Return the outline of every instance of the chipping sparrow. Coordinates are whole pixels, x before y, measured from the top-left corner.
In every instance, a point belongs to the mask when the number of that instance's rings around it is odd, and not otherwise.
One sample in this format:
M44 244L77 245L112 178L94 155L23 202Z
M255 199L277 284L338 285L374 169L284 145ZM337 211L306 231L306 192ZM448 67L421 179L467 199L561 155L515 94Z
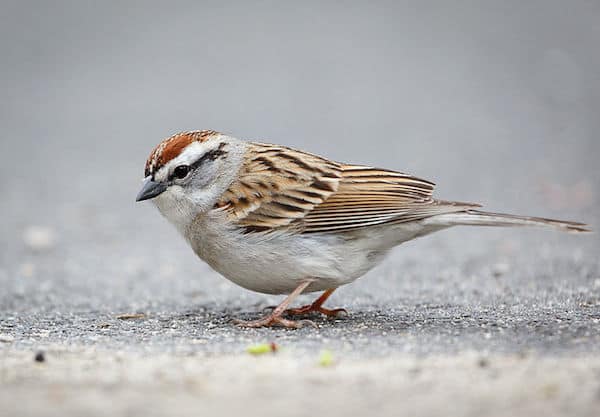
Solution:
M284 301L263 319L237 323L249 327L272 326L299 327L304 323L283 318L286 314L297 315L314 312L335 316L345 310L326 310L322 305L337 287L354 281L382 261L390 249L406 241L456 225L507 226L538 225L570 232L588 232L583 223L492 213L480 211L477 204L441 201L432 198L434 184L407 174L364 166L338 163L312 154L277 145L247 142L213 131L206 130L180 133L164 140L154 149L146 163L144 184L136 201L152 199L160 211L183 235L197 255L229 280L247 289L267 294L288 294ZM326 291L313 304L295 309L288 309L289 304L301 292Z

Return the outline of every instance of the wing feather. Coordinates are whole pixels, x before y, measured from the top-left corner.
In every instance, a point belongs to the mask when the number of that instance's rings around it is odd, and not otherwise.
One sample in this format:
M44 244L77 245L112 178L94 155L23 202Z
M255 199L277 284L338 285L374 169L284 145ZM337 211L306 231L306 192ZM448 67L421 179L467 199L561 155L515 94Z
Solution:
M265 231L289 227L296 227L298 222L337 190L341 173L340 165L321 157L280 146L250 142L245 161L239 172L240 180L231 185L216 205L227 210L231 219L249 231Z
M393 222L409 222L444 213L462 211L479 205L438 201L432 198L434 183L407 174L364 166L340 164L315 155L281 146L250 142L245 164L240 168L239 179L223 195L216 206L228 211L229 218L248 232L264 232L278 230L289 230L297 233L338 232Z

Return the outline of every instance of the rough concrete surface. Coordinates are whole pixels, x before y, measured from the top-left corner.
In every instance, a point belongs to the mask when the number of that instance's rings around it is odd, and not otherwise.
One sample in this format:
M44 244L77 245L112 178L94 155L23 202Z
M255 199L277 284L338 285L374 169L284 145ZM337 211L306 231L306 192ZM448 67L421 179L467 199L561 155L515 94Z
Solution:
M236 329L231 318L253 318L282 298L251 293L231 284L202 263L151 205L134 203L146 157L156 142L178 130L211 128L243 137L291 145L340 160L403 170L437 182L438 198L483 203L487 209L588 222L595 231L600 225L600 111L599 3L571 1L567 10L561 1L451 3L349 2L343 7L331 3L239 2L4 2L0 16L1 92L0 119L0 416L293 415L596 416L600 405L600 235L572 235L537 229L454 228L401 246L376 270L334 293L326 306L348 308L349 317L333 320L315 317L316 329ZM253 357L246 348L259 343L276 343L278 351ZM315 295L303 295L297 304L309 302ZM324 367L322 355L333 357Z
M3 380L11 382L0 393L5 415L46 415L53 416L76 415L246 415L269 416L344 415L351 416L374 415L449 415L453 416L560 415L595 416L598 410L600 386L600 362L597 357L585 360L508 356L481 358L479 354L469 353L453 356L433 356L422 358L400 354L385 358L356 361L344 359L328 367L320 367L312 357L300 358L291 351L257 358L237 355L209 355L201 353L187 355L127 353L92 349L82 349L68 352L56 351L49 355L47 364L32 363L30 355L16 353L0 365Z

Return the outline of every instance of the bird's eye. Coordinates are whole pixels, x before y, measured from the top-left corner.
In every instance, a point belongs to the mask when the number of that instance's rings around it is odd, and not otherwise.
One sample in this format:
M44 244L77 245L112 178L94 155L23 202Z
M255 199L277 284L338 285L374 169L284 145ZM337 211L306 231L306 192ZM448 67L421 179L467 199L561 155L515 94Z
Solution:
M173 175L175 178L182 179L186 177L190 170L190 166L186 165L179 165L181 166L177 166L173 172Z

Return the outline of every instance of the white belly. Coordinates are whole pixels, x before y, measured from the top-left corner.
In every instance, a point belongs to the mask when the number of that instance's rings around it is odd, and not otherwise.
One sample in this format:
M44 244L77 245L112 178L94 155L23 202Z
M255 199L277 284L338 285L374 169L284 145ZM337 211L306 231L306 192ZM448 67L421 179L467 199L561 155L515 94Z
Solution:
M382 261L391 248L422 233L424 227L419 223L390 226L390 225L342 234L312 234L256 233L244 234L239 230L224 226L219 213L212 212L196 220L186 233L186 237L196 254L218 272L236 284L253 291L272 294L282 294L291 292L303 281L307 279L314 280L305 292L319 291L337 287L354 281Z

